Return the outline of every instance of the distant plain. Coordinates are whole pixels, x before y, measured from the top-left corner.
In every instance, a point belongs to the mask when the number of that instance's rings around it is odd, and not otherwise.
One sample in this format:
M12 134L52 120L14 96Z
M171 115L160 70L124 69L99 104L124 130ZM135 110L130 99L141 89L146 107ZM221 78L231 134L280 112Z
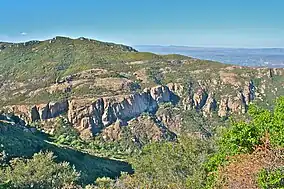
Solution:
M257 66L277 68L284 68L284 48L258 48L253 49L247 48L225 48L203 47L199 47L177 46L170 46L148 45L138 45L133 47L139 51L146 52L151 52L159 54L180 54L196 58L216 61L228 64L233 64L245 66L253 66L253 67Z

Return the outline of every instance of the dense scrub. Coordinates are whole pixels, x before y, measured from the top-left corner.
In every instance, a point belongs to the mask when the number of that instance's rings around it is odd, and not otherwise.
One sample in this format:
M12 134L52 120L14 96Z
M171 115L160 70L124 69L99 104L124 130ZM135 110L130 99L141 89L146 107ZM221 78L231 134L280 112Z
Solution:
M263 170L259 172L258 177L258 182L260 187L264 189L267 188L284 188L284 166L281 167L269 169L263 169Z
M135 175L125 175L112 184L112 188L211 188L284 188L283 174L284 156L283 146L284 142L283 138L284 126L284 99L283 97L276 100L276 105L273 111L266 110L252 105L249 110L250 119L246 121L237 121L231 120L230 128L223 128L219 130L213 138L205 140L196 139L188 136L182 137L176 142L155 143L145 146L141 153L131 160L135 171Z
M71 146L54 143L54 139L52 139L47 135L43 135L39 133L33 133L25 131L16 125L2 124L0 121L0 152L2 159L0 163L4 166L2 171L7 171L7 166L13 169L13 164L14 160L22 160L20 164L25 164L26 168L34 173L33 168L37 168L37 162L28 160L34 158L34 154L41 152L40 154L49 152L53 153L55 158L52 158L58 166L63 162L68 162L71 168L75 167L77 173L81 173L77 180L79 184L86 185L94 182L97 178L106 176L114 179L118 177L122 171L132 173L132 168L128 163L111 159L99 157L93 154L86 153L78 148L75 148ZM30 178L23 177L20 172L13 172L7 179L11 180L12 184L15 180L11 179L20 177L24 180ZM6 182L6 179L2 181L0 182ZM43 155L35 157L42 157ZM45 167L48 169L49 166Z
M230 182L227 177L221 179L220 174L222 167L230 166L233 161L245 161L244 159L248 158L252 160L260 160L264 156L273 156L272 158L264 159L270 162L267 165L260 163L262 167L258 167L257 170L263 168L269 168L277 169L278 166L283 166L284 128L284 98L282 97L276 101L276 105L273 111L266 110L252 105L249 110L250 120L246 122L243 121L237 122L232 121L232 125L229 129L225 129L222 134L217 140L217 149L216 153L212 155L206 164L206 168L210 175L207 180L210 187L212 187L217 183L223 185L223 182ZM257 164L256 161L251 161L247 160L251 163L240 165L249 168L250 166L256 168ZM241 176L246 177L246 173L241 169L229 170L230 171L240 171ZM256 183L257 178L253 178L252 182ZM242 187L249 183L241 183ZM259 150L264 153L259 154ZM259 182L259 185L265 185ZM263 178L259 180L263 182Z
M32 159L28 159L16 158L12 160L7 164L3 164L0 173L1 177L0 182L5 183L13 188L31 188L60 189L65 186L73 184L77 182L79 178L80 174L76 172L75 167L70 166L70 164L66 162L60 163L56 163L53 153L42 153L42 152L33 155Z
M123 156L131 163L135 174L122 173L122 177L113 177L104 169L111 169L115 164L109 160L109 167L102 161L98 159L92 163L84 164L77 161L91 161L91 156L87 159L81 155L77 160L69 156L80 155L70 151L64 154L55 147L51 147L37 137L28 133L24 134L24 138L14 136L20 130L13 130L13 134L8 132L7 126L2 126L1 132L13 136L15 140L8 138L4 135L0 135L2 146L1 167L0 187L8 188L13 186L17 188L27 188L32 185L36 188L44 188L51 183L53 188L61 188L66 185L81 188L114 188L118 189L147 188L159 189L170 188L241 188L284 188L283 172L284 160L284 96L277 100L273 110L268 110L252 105L249 109L249 119L242 121L231 120L230 127L221 127L211 138L203 139L185 134L178 137L177 141L152 142L128 156ZM67 125L66 125L55 130L53 141L58 145L70 146L75 149L89 150L91 154L95 148L97 153L106 149L102 143L81 142L76 133ZM31 148L44 149L52 149L58 158L54 158L53 154L44 152L36 153L30 149L23 150L22 145L27 145ZM95 168L101 168L106 172L96 171L87 171L83 170L91 165ZM18 143L19 152L15 152L12 145ZM120 144L115 145L109 149L117 149ZM7 153L13 154L13 158L7 158ZM31 157L27 159L23 158L17 158L18 156ZM38 146L29 141L37 141ZM61 125L67 124L61 121Z

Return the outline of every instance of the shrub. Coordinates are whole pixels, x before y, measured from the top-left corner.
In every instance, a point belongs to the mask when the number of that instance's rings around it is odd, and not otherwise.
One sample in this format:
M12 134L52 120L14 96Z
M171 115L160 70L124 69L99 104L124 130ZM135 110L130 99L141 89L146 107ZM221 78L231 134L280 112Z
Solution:
M259 187L264 189L275 188L284 188L284 167L279 167L281 168L273 169L263 169L258 175L258 181Z
M37 188L54 189L58 188L59 189L68 184L72 184L76 182L79 178L80 173L76 172L75 168L70 166L68 162L58 163L55 162L55 156L53 156L53 153L49 152L45 153L41 152L36 154L30 159L24 159L18 158L14 159L9 162L9 166L3 167L5 168L0 169L0 176L1 174L0 183L2 182L10 181L13 188Z
M232 121L230 128L224 130L221 135L217 140L217 152L211 156L205 166L208 173L208 185L212 185L216 181L218 174L218 167L225 165L228 161L228 157L234 155L247 153L251 153L255 151L256 147L264 145L269 148L278 148L284 146L284 96L276 100L276 105L273 111L270 111L253 105L249 107L249 114L251 118L249 122L242 121L238 122Z
M206 142L192 137L182 137L176 142L172 142L154 143L150 144L143 148L142 153L132 160L133 166L135 170L135 175L127 178L133 181L127 181L127 182L143 188L203 188L205 173L202 167L202 163L206 160L206 157L210 150L210 149Z
M254 105L250 106L249 111L249 115L251 116L251 120L248 122L241 121L239 122L231 121L231 127L223 132L221 136L218 140L218 147L219 147L217 156L221 157L223 153L223 157L230 155L234 155L242 153L250 153L254 151L254 148L267 142L274 147L284 147L284 97L278 99L273 113L268 110L260 108ZM267 137L269 137L269 141L263 140Z
M98 187L99 188L104 189L111 188L112 186L114 181L108 177L100 177L102 178L97 178L95 182Z

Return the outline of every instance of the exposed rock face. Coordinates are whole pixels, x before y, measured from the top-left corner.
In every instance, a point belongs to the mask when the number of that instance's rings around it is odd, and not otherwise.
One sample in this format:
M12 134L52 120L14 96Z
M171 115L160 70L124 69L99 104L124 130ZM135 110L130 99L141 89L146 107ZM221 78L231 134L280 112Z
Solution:
M109 141L113 141L122 139L121 138L122 132L121 127L122 127L120 119L119 121L118 119L115 123L105 128L102 133L104 140Z
M228 98L224 98L226 99L222 99L220 103L219 108L218 114L220 117L224 117L228 116L229 109L228 104Z
M170 110L168 111L164 111L158 114L157 117L160 122L163 123L166 128L170 131L176 134L180 134L181 132L181 128L182 118L180 114L175 114L171 111Z
M247 109L246 101L244 101L243 95L240 93L239 95L234 97L232 96L223 96L221 99L220 105L219 106L218 115L221 117L226 117L231 113L239 114L244 113L245 113Z
M229 113L237 113L235 114L245 113L247 110L248 105L255 99L255 93L256 87L255 87L253 82L251 81L249 81L244 87L244 89L239 92L236 96L223 96L221 97L221 101L219 107L218 115L221 117L227 117Z
M31 113L32 111L34 115L35 113L33 109L34 108L29 106L23 105L13 105L15 106L4 107L5 112L9 112L9 113L11 112L15 114L20 116L22 118L26 120L31 120Z
M104 112L104 100L100 98L95 101L90 103L87 99L87 101L83 100L71 100L69 103L68 115L68 119L75 128L86 138L91 137L93 132L94 133L101 127L102 123L102 116Z
M68 102L67 101L59 102L51 102L46 104L42 104L34 106L21 106L23 105L9 107L10 111L22 115L29 121L45 120L59 116L60 114L67 113L69 122L81 133L82 137L87 138L92 137L94 133L96 133L102 129L111 125L110 129L105 130L107 138L119 138L119 134L114 134L110 132L111 128L118 133L119 127L113 125L118 120L128 121L139 116L144 112L156 112L160 103L176 101L176 98L184 98L180 101L184 107L184 110L195 109L202 112L206 116L210 116L212 112L218 110L218 114L220 117L224 117L228 116L230 112L239 113L245 112L247 106L255 97L255 87L252 81L249 81L244 87L236 96L228 95L221 96L219 103L215 98L215 95L211 92L206 91L206 87L200 86L197 88L193 89L192 84L189 84L188 89L188 94L184 96L184 88L181 84L175 83L170 83L166 86L157 86L150 89L146 89L142 92L129 95L109 97L99 98L97 100L79 99L74 99ZM170 112L159 115L158 118L169 130L176 133L180 132L181 117L172 115Z
M230 67L215 74L220 75L220 80L197 80L196 83L189 81L186 87L180 83L170 83L165 86L161 85L151 88L146 88L143 92L126 95L119 95L108 97L103 97L95 99L74 99L69 101L57 102L52 102L45 104L41 104L33 106L18 105L8 107L9 111L13 112L17 115L21 115L26 120L30 121L45 120L59 116L60 114L67 113L69 122L86 138L92 137L94 133L96 133L104 128L111 127L105 131L107 138L119 138L120 127L115 124L118 120L127 121L138 117L144 112L148 112L155 113L158 109L160 104L166 102L179 102L184 111L191 110L202 112L204 116L211 116L214 111L221 117L226 117L233 113L241 114L246 112L249 104L256 99L261 99L261 95L265 96L265 92L269 87L265 81L259 81L257 87L248 75L244 74L245 82L240 83L238 74L231 72L236 68ZM180 133L180 125L182 118L171 113L157 115L159 121L163 123L171 132ZM275 69L269 69L267 74L270 78L276 75L283 74L283 70ZM90 71L90 78L94 71ZM261 78L262 74L256 77ZM258 70L260 73L264 70ZM115 133L111 133L112 129ZM223 88L226 84L226 89Z
M125 126L122 120L118 120L113 124L103 129L102 134L104 140L108 141L112 141L119 140L123 137L128 137L128 139L132 140L132 141L140 144L146 141L160 141L166 138L168 139L171 138L173 139L176 136L171 132L153 117L147 116L148 115L145 115L138 117L129 121L127 125L128 126ZM128 127L128 129L127 136L123 135L126 134L122 131L122 127Z
M3 107L6 111L16 113L14 114L19 115L28 122L41 120L45 120L56 117L63 113L66 113L68 109L68 102L66 101L62 101L64 102L54 102L32 106L26 105L15 105L7 107Z
M63 113L68 113L68 119L74 126L85 138L92 137L92 135L102 128L110 125L114 123L118 120L129 120L138 116L144 112L155 112L158 108L158 104L164 102L169 102L171 99L171 92L167 86L158 86L150 89L146 89L141 93L135 93L127 96L119 97L100 98L94 101L75 100L60 102L36 105L31 107L27 106L14 106L10 107L11 111L17 114L24 114L27 120L31 121L44 120L56 117Z
M269 75L271 78L276 75L284 75L284 70L282 69L276 68L272 68L270 69L269 70Z
M253 81L250 81L249 83L245 85L243 92L244 100L246 101L244 102L247 106L251 101L253 101L255 97L255 87Z
M215 112L218 106L217 102L214 97L214 94L212 93L210 93L207 98L206 102L203 109L203 114L204 116L211 115L214 110Z
M39 115L39 119L36 120L46 120L52 118L54 118L58 116L63 113L66 113L68 109L68 102L66 101L62 101L64 102L51 102L46 104L42 104L35 107L34 108L36 113L36 109L37 110Z
M83 138L88 138L102 131L108 140L121 138L122 125L132 122L137 124L148 120L138 120L144 112L158 119L149 121L152 128L142 124L138 127L131 127L138 132L146 128L158 134L144 133L147 139L158 140L163 134L161 126L175 133L179 133L181 129L181 122L185 123L187 117L198 115L203 115L209 119L215 120L216 113L221 117L229 117L232 113L237 114L245 113L252 101L259 102L263 105L270 105L272 99L284 94L284 69L254 68L221 64L214 62L173 55L167 56L147 55L136 53L129 55L124 52L136 52L136 50L126 46L104 43L83 38L79 41L61 37L57 37L45 42L30 42L18 44L0 43L1 66L8 67L0 72L0 106L10 105L7 109L28 122L43 121L45 131L53 131L53 118L63 115L68 114L68 120L81 134ZM43 73L42 75L30 73L28 69L15 64L13 68L9 66L11 62L20 62L31 66L42 63L42 67L35 67L34 73L38 73L47 67L53 67L54 74ZM72 58L79 61L70 61L66 67L66 57L58 53L61 49L60 45L66 44L72 52ZM61 102L46 102L46 95L52 95L52 98L61 95L68 96L70 100ZM33 53L38 62L29 60L29 53ZM153 83L169 83L166 85L160 85L153 88ZM17 103L28 103L35 103L31 105L11 105ZM46 55L47 60L41 61L41 55ZM62 76L61 71L72 75ZM22 69L20 74L14 71ZM116 58L122 52L122 57ZM141 92L141 87L147 88ZM85 66L80 68L81 62ZM54 56L59 61L54 61ZM190 128L194 124L188 124ZM43 104L36 104L43 101ZM86 59L81 58L86 55ZM188 119L191 123L193 119Z
M35 106L31 108L31 120L33 121L40 120L40 116L38 110L39 109Z
M171 92L170 91L168 87L167 86L163 86L159 85L159 86L151 88L150 93L152 98L158 103L166 102L170 101Z
M169 132L167 128L160 125L157 122L154 118L147 116L142 116L135 119L131 120L128 125L131 131L132 136L132 140L141 144L142 143L146 141L160 141L166 138L172 138L176 137L172 134L174 133Z
M160 93L156 100L152 97L148 91L146 91L142 93L137 93L130 95L126 97L121 101L120 102L108 103L108 105L104 114L103 115L103 124L106 126L111 123L112 123L118 119L125 120L130 119L136 117L142 113L145 112L152 112L156 110L158 106L157 102L166 102L170 100L166 95L168 94L166 94Z
M166 87L168 87L170 91L179 96L183 96L184 90L184 86L182 84L178 83L170 83L166 85L168 86Z
M196 109L202 109L203 107L206 103L208 96L208 95L204 89L200 88L194 93L193 98L193 102Z
M145 89L143 93L137 93L119 98L111 97L113 98L101 98L92 103L91 106L81 106L76 100L69 102L68 120L80 131L87 130L94 134L96 130L100 128L109 126L118 120L129 120L133 118L138 117L141 113L146 112L156 112L159 103L166 102L170 101L170 90L165 86L158 86L151 89Z

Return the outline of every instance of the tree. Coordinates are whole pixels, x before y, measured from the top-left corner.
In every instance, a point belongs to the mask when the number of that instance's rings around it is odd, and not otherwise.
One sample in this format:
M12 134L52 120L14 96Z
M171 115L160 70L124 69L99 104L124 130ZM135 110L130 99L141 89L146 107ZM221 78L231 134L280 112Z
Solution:
M177 142L152 143L144 147L141 154L132 159L132 164L136 174L124 178L125 189L126 188L136 187L145 188L202 188L205 174L202 164L206 159L207 154L210 150L210 148L205 141L191 137L185 136L180 138Z
M3 183L9 180L13 188L31 188L58 189L63 187L63 185L76 183L78 179L80 174L76 172L75 168L70 166L68 162L58 163L55 162L55 156L50 152L45 153L41 152L36 154L30 159L15 158L9 162L9 166L5 166L4 168L0 169L0 176L1 174L0 183Z

